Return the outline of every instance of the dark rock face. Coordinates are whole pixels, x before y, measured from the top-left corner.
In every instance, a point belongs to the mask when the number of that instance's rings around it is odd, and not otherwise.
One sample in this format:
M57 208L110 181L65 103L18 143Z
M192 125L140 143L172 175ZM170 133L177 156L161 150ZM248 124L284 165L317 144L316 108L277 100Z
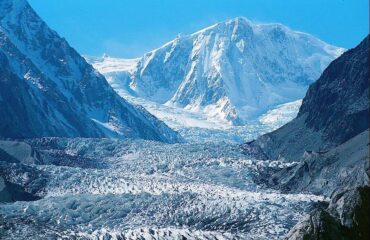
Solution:
M311 192L312 194L324 195L329 198L333 193L339 189L348 189L357 186L369 185L369 136L369 131L367 130L346 142L326 152L306 152L303 157L302 161L291 167L281 169L275 172L262 172L255 181L270 188L274 188L287 193Z
M366 240L370 238L370 215L368 214L370 210L370 187L362 187L356 189L348 190L335 194L332 199L328 207L318 206L315 210L292 229L288 234L287 239L294 240L329 240L333 239L344 240Z
M85 168L101 168L106 167L100 161L91 157L75 156L66 153L61 146L53 143L57 141L56 137L48 139L27 139L28 142L12 141L4 141L0 140L0 202L32 201L41 199L44 195L46 185L51 179L50 175L43 170L39 170L33 165L50 165L74 167Z
M320 208L316 209L293 229L290 232L287 239L296 240L300 239L305 240L309 240L328 239L326 240L335 239L341 240L343 239L348 239L342 235L345 230L339 223L339 222L328 213L324 209L320 207Z
M45 135L56 136L60 135L71 136L75 135L90 136L104 136L93 123L89 122L86 118L79 118L74 110L69 110L63 101L64 99L57 98L54 100L51 92L45 92L45 94L37 96L38 94L36 90L13 72L12 73L8 58L0 51L0 101L2 105L0 112L2 119L0 123L0 136L11 138L26 138ZM60 127L58 123L59 121L55 115L57 113L51 109L56 109L73 123L74 128ZM92 129L91 125L96 127ZM40 99L35 100L36 97ZM88 131L89 126L91 130Z
M299 192L306 191L331 197L329 206L317 206L315 210L292 229L288 235L287 239L321 239L369 239L369 168L369 126L370 122L369 113L369 35L357 47L348 51L332 62L317 81L311 85L304 99L297 118L274 132L262 136L255 141L243 145L243 149L248 152L257 150L271 159L282 159L300 162L295 166L280 170L274 173L266 173L265 179L257 179L257 181L286 192Z
M267 156L272 159L283 158L289 160L301 160L305 151L314 151L318 152L328 150L345 142L369 128L369 35L355 48L348 51L340 57L332 62L317 81L311 85L304 99L297 118L281 128L271 133L265 135L257 139L252 145L258 145Z
M5 202L26 201L34 201L40 199L40 197L39 197L27 192L22 186L9 182L5 180L0 176L0 184L1 188L0 193L0 203Z
M0 141L0 202L29 201L39 200L42 196L42 193L48 178L46 174L38 170L33 166L30 165L42 163L39 152L30 145L24 142L6 141Z
M354 49L349 50L336 60L334 60L324 72L318 81L311 85L303 101L298 117L307 115L305 122L306 126L317 131L323 131L323 137L325 141L331 142L337 145L341 144L369 128L369 37L367 37Z
M124 138L140 138L173 143L181 140L177 133L143 109L132 105L117 95L104 78L90 65L62 38L42 21L25 0L1 0L0 5L0 115L0 137L11 138L28 138L49 136L72 137L101 137Z

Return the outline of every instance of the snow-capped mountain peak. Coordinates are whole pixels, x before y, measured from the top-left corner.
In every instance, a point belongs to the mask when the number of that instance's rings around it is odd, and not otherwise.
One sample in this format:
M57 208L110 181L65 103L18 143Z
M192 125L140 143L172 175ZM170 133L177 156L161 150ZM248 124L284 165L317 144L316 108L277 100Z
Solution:
M233 125L242 125L249 121L254 119L275 106L300 99L305 95L308 85L319 77L323 69L334 59L343 53L344 49L332 46L308 34L294 31L279 23L266 24L262 23L255 23L243 17L239 17L218 23L189 35L179 36L161 47L146 54L138 60L136 65L128 71L123 70L120 66L107 72L104 63L93 65L107 76L116 79L115 83L121 82L118 91L125 92L132 96L141 98L168 106L177 107L196 112L202 112L207 118ZM109 61L103 61L109 65Z

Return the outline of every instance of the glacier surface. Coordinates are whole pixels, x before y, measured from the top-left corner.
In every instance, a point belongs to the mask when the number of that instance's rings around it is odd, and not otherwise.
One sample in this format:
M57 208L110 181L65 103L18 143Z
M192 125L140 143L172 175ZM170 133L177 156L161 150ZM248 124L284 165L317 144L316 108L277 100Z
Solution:
M158 142L139 140L80 139L46 138L29 140L23 145L24 151L23 157L18 157L11 152L8 143L2 143L0 147L12 154L17 161L11 162L1 162L0 170L6 181L17 183L43 199L31 202L18 202L0 205L0 232L5 238L24 239L31 236L35 239L55 238L106 239L256 239L266 238L277 239L283 237L305 213L311 209L313 203L323 200L323 197L307 194L287 194L259 186L255 181L260 171L275 171L298 164L277 161L259 160L254 156L244 152L237 144L223 143L164 144Z

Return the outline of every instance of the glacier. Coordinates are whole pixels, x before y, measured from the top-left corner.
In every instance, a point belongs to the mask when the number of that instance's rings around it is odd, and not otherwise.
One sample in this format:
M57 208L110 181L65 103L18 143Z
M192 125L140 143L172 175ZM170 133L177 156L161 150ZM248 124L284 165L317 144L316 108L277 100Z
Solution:
M35 239L49 238L108 239L253 239L267 238L278 239L285 235L305 213L309 211L316 202L324 200L324 196L301 193L286 193L276 190L265 188L255 183L260 171L276 171L299 164L294 162L286 163L279 161L258 160L254 155L245 153L237 144L224 143L202 144L167 144L158 142L139 140L80 139L45 138L26 140L16 152L22 152L21 156L14 153L9 146L17 145L17 142L1 141L0 147L16 160L9 162L0 161L1 176L10 182L14 182L42 199L30 202L22 201L0 205L0 234L6 238L17 239L24 239L31 236Z
M353 192L337 193L337 189L369 184L368 158L369 130L348 127L349 135L361 133L348 141L347 134L337 134L337 129L358 119L352 117L365 109L368 113L367 93L362 90L369 68L358 67L359 63L366 64L363 55L368 52L363 42L360 55L350 56L353 50L344 54L329 67L339 83L325 84L333 79L330 74L323 76L317 83L312 85L307 96L301 100L308 86L332 60L342 54L344 50L327 44L310 35L292 30L280 24L262 24L239 18L219 23L190 35L181 36L138 59L120 59L107 56L83 58L43 22L24 0L0 0L0 115L3 119L0 123L0 239L86 239L107 240L140 239L145 240L200 239L283 239L289 237L298 238L304 229L321 222L312 222L309 214L322 206L333 205L325 211L337 211L348 226L342 206L354 203ZM313 113L310 121L319 121L321 114L332 113L339 123L330 132L345 142L327 151L322 151L321 143L317 141L314 149L307 149L307 138L311 132L298 110ZM331 106L320 100L331 96L320 90L335 94L337 90L345 96ZM338 63L355 63L350 69L334 65ZM274 132L270 133L294 118L293 122ZM346 114L338 114L344 107ZM355 81L349 85L341 82ZM317 111L323 106L326 111ZM277 152L281 148L290 150Z

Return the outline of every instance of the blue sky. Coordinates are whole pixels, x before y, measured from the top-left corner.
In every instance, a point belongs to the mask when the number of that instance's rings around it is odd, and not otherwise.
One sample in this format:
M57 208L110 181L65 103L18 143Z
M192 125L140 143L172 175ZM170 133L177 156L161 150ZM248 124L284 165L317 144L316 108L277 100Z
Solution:
M178 34L188 34L218 22L238 16L243 16L258 22L279 22L293 29L309 33L327 42L341 47L350 48L358 44L368 33L369 6L368 0L29 0L30 4L36 11L51 27L68 40L73 47L83 54L99 56L106 53L112 56L129 58L138 57L147 52L162 45L173 38Z

